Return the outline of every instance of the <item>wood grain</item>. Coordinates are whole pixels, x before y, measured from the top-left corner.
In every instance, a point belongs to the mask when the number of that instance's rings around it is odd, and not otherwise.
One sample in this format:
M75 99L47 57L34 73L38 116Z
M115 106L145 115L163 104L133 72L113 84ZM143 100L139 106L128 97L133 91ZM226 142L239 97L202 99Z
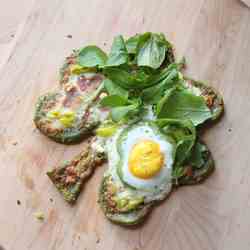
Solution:
M250 6L250 0L240 0L247 5L249 8Z
M0 10L0 157L0 245L7 250L74 250L81 249L158 250L162 249L173 250L248 250L250 245L250 216L248 212L250 205L250 176L249 159L250 138L249 134L250 120L250 83L250 11L239 0L191 0L159 1L85 0L42 0L27 1L4 1ZM105 49L109 47L114 34L130 35L144 31L162 31L176 46L177 56L186 55L188 63L188 74L196 78L206 80L221 91L225 99L226 113L221 122L212 127L204 136L213 153L217 167L216 173L206 182L200 186L180 188L166 201L158 206L143 226L135 229L122 228L107 221L96 203L99 183L105 167L98 169L93 177L85 187L84 191L75 207L68 206L61 198L44 173L63 159L68 159L80 151L84 145L66 146L55 143L42 136L34 127L32 120L35 102L38 96L50 89L56 88L58 80L58 69L64 57L68 55L72 49L91 43L97 44ZM44 211L45 219L42 223L34 218L33 212ZM18 199L22 204L17 204Z

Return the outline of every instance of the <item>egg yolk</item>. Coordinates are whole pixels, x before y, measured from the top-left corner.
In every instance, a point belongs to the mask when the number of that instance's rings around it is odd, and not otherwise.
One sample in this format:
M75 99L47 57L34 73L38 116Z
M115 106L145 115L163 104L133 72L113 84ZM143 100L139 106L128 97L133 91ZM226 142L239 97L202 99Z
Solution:
M130 153L129 160L129 168L131 173L135 176L139 178L146 179L148 179L154 176L160 171L163 166L164 159L164 155L161 153L159 144L158 144L151 140L144 140L134 145Z

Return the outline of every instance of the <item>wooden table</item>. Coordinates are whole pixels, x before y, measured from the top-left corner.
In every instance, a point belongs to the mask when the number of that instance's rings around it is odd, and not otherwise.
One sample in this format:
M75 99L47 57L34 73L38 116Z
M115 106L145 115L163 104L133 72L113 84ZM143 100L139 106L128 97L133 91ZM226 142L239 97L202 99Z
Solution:
M250 115L250 10L238 0L156 0L93 0L89 1L83 0L34 0L2 1L0 12L0 157L0 245L6 250L91 250L95 249L114 250L222 250L250 250ZM213 153L217 167L216 173L202 185L182 188L173 193L169 199L157 207L144 225L135 229L128 229L112 224L106 220L96 202L99 182L105 168L99 168L86 186L76 206L70 207L65 203L44 173L63 159L69 159L81 150L84 145L68 146L56 144L40 134L34 127L32 120L35 102L38 96L50 89L56 88L58 83L58 71L63 59L73 49L92 43L108 49L114 35L119 34L129 35L145 31L164 32L175 45L178 56L185 55L188 63L188 74L196 78L208 81L222 92L226 105L226 113L221 122L212 127L204 136ZM39 210L45 214L45 219L42 223L32 215Z

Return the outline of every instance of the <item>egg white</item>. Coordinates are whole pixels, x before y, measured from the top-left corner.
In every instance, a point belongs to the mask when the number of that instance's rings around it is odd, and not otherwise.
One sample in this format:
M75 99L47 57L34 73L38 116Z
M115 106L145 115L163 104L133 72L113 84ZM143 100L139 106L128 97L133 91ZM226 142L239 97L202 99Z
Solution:
M118 165L118 171L120 172L120 176L123 181L130 186L139 190L152 191L158 190L164 184L169 184L171 189L172 175L172 169L174 161L174 157L175 147L172 141L167 138L160 133L160 131L146 123L142 123L133 127L127 132L126 136L122 136L122 140L118 141L119 147L119 151L121 159ZM160 171L154 176L148 179L142 179L135 176L130 172L129 165L129 157L134 145L143 140L152 140L160 146L160 149L164 156L164 160L163 165Z

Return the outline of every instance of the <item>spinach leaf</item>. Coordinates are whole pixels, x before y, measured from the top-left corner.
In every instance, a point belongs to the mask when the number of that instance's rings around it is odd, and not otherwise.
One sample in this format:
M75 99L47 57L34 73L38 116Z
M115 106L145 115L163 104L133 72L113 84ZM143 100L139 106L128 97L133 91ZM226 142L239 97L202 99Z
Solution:
M141 90L155 85L159 83L168 77L173 79L176 75L176 71L179 71L184 65L184 59L178 63L174 63L163 69L154 70L147 67L140 67L136 69L132 69L129 67L108 67L104 68L104 73L107 77L109 79L115 84L126 90L137 89Z
M188 160L192 166L196 167L197 168L201 168L203 166L204 162L204 160L203 153L206 152L207 149L206 148L204 145L198 142L194 145L192 152L192 153L189 159Z
M178 180L177 182L178 178L179 178L183 176L184 176L185 173L184 168L183 166L177 166L175 165L172 171L172 178L176 180L176 184L178 184Z
M108 66L118 66L124 64L128 62L128 52L126 47L125 42L122 36L118 36L114 38L110 53L106 64L105 67Z
M127 40L126 41L126 47L129 54L136 54L136 50L141 36L140 34L136 34L136 35L131 37Z
M136 70L126 70L121 68L111 67L109 68L105 68L104 70L104 74L111 80L112 80L114 84L118 85L123 88L128 90L131 89L143 89L157 84L161 81L165 79L171 72L171 68L169 69L167 68L161 71L158 71L153 74L146 69L148 68L140 68Z
M118 85L114 83L110 80L109 79L105 79L104 82L104 86L109 95L118 95L123 97L126 98L128 97L128 91L123 88L122 88Z
M153 86L164 80L166 78L171 74L176 74L171 72L175 71L174 70L178 71L178 75L179 74L181 73L179 72L185 65L185 58L183 58L180 62L176 63L173 63L169 65L165 68L161 70L157 70L155 73L151 73L150 77L147 80L147 84L144 85L147 85L149 88L149 86ZM179 76L179 80L181 80L180 78Z
M111 110L111 117L114 122L118 122L127 116L131 111L135 111L137 107L134 105L130 105L126 106L116 107Z
M142 84L146 82L149 77L146 73L141 70L137 72L129 72L125 70L120 68L111 67L109 68L105 68L104 71L105 75L112 81L116 84L123 88L128 90L131 89L140 89L146 87Z
M107 59L107 57L106 53L96 46L94 46L90 45L92 46L87 46L80 50L78 57L78 63L80 66L87 67L92 67L101 66L105 64Z
M196 96L191 93L187 90L178 88L179 87L174 87L174 88L167 90L165 96L161 99L157 105L156 112L158 118L168 118L186 120L191 120L195 126L201 124L212 116L210 109L206 105L204 98L200 96Z
M102 99L101 98L100 104L103 106L108 107L112 107L123 106L127 104L128 103L127 99L121 96L117 95L111 95L107 96Z
M176 84L178 84L179 76L179 72L175 69L169 72L169 73L164 80L163 80L158 84L151 87L147 88L142 91L142 98L144 102L150 104L154 104L156 103L163 97L166 90L173 87Z
M180 166L189 156L192 149L195 143L196 137L196 130L194 125L191 121L187 120L165 119L159 119L155 122L157 123L159 127L161 127L163 132L174 139L175 140L177 145L176 150L175 166Z
M105 68L104 71L105 75L114 83L119 86L125 89L129 89L134 87L135 82L130 74L125 70L118 68Z
M139 42L137 48L137 65L142 66L147 66L156 69L160 67L163 62L165 58L167 48L167 44L165 38L163 39L162 35L158 34L150 33L145 33L144 37L140 37Z

